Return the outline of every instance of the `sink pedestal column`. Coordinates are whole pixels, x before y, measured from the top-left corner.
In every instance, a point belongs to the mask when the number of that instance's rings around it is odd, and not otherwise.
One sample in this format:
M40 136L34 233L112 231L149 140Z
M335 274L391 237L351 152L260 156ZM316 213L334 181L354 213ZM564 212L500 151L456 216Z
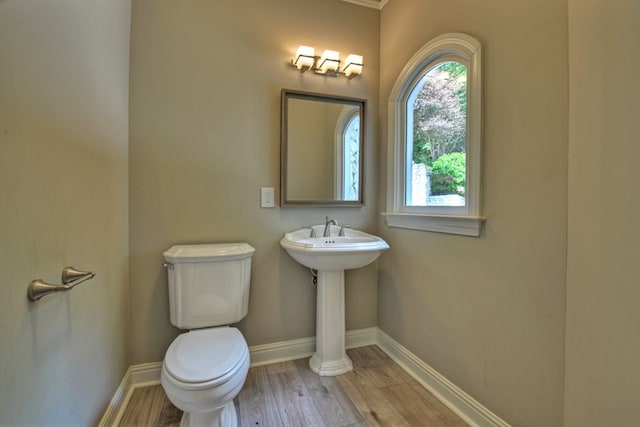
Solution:
M311 370L321 376L333 376L342 374L352 370L352 363L346 353L345 344L345 322L344 271L318 271L317 281L316 334L316 351L311 358L309 363Z

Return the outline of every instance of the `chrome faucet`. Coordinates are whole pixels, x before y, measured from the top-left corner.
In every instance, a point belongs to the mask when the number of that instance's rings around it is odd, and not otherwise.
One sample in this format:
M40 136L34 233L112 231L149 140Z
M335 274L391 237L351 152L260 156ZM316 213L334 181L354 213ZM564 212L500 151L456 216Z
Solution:
M324 231L323 233L323 237L330 237L330 225L337 225L336 221L333 219L329 219L327 215L326 219Z

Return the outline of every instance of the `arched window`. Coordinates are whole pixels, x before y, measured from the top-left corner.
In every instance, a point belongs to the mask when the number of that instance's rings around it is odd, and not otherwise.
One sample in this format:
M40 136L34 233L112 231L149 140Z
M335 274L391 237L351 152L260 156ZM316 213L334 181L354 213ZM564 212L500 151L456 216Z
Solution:
M465 34L453 33L438 37L419 50L404 68L392 90L389 101L389 189L386 219L389 226L478 236L483 219L480 215L481 165L481 47L477 40Z

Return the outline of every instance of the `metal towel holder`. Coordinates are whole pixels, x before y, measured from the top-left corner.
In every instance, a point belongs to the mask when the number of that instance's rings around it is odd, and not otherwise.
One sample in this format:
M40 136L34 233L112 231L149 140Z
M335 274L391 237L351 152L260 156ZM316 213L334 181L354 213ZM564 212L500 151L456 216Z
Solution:
M62 280L63 284L59 285L50 284L45 282L41 279L37 279L30 282L27 292L28 299L31 301L36 301L47 295L56 292L69 290L81 283L94 277L95 277L95 273L87 270L87 272L78 270L72 267L65 267L62 272Z

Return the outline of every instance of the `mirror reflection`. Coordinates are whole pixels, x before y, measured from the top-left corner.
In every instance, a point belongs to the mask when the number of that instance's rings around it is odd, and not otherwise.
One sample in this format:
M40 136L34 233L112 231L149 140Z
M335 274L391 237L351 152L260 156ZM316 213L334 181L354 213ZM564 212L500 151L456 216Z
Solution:
M283 206L298 205L362 205L363 176L362 172L363 146L363 122L365 101L360 99L317 94L283 89L282 94L281 161L281 193Z

